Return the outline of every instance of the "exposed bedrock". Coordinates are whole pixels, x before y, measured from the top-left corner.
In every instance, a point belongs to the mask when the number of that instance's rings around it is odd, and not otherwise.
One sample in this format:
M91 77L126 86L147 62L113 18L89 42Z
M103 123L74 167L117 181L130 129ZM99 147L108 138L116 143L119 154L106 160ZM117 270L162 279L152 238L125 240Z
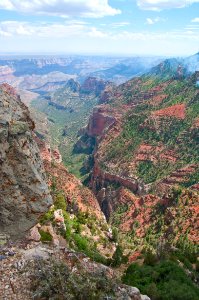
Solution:
M47 186L45 173L41 159L38 147L34 139L34 123L31 119L28 109L21 101L19 97L9 85L4 84L0 86L0 233L10 235L13 239L22 236L33 226L37 223L40 216L47 211L48 207L53 203Z

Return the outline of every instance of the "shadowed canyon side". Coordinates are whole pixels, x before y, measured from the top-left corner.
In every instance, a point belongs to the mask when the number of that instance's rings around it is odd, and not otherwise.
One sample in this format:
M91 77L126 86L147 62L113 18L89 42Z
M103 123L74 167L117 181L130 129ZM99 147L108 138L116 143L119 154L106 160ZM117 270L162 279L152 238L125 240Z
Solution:
M13 238L23 236L31 227L37 223L39 218L46 212L52 203L52 199L49 192L46 182L46 178L38 147L34 139L34 123L31 119L27 107L23 104L13 88L3 83L0 87L0 168L1 195L0 196L0 229L1 233L7 234Z

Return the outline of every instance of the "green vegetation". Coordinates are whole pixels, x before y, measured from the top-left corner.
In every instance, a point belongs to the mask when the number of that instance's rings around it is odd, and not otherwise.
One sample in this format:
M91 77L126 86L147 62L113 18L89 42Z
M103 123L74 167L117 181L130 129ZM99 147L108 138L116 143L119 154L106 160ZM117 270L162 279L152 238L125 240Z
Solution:
M123 282L126 284L135 286L139 288L141 292L148 295L153 300L195 300L199 299L199 289L192 281L187 275L183 269L176 262L167 260L162 260L153 265L148 264L140 265L136 264L131 264L128 268L123 277Z
M66 211L67 208L66 201L64 194L61 192L57 192L56 195L54 203L55 209L63 209L61 210Z
M189 176L188 181L184 182L183 185L184 187L188 187L195 184L199 182L199 168L197 168L195 172Z
M194 229L194 222L197 222L197 216L192 213L189 208L198 200L197 195L194 191L188 190L188 191L179 187L175 187L170 192L166 199L164 198L152 206L148 207L145 203L141 204L142 206L134 209L131 214L127 214L123 206L122 206L112 214L110 221L112 226L119 227L119 225L129 221L129 228L128 232L120 231L122 230L117 231L117 241L122 249L120 250L128 249L130 254L138 252L146 265L155 265L161 261L171 261L182 267L190 277L193 282L198 282L199 278L198 269L198 259L199 247L195 241L195 234L197 237L197 229ZM144 231L140 234L140 228L139 215L141 220L143 216L149 221L144 224L142 223ZM117 261L121 261L121 254L118 259L116 254ZM142 260L138 260L142 265Z
M28 267L31 273L31 289L33 293L35 299L44 299L75 300L92 300L111 299L116 300L115 289L118 283L118 280L114 278L112 279L107 276L105 270L98 268L91 270L87 269L84 265L80 263L76 257L72 257L78 269L78 272L71 272L71 269L65 264L58 260L51 260L49 261L39 260L29 263Z
M42 230L39 230L40 235L41 237L41 241L44 242L51 242L52 240L52 236L50 235L51 234Z
M34 108L40 112L44 113L47 117L49 122L49 130L51 141L53 147L58 147L62 156L64 164L67 166L68 170L76 176L80 178L84 179L84 177L81 173L81 169L86 158L88 154L84 153L74 153L73 150L74 146L78 139L77 135L79 130L83 127L87 125L90 114L93 108L97 103L97 98L93 95L81 95L72 93L68 88L62 88L53 93L50 93L49 95L54 103L60 104L66 109L59 109L55 106L49 105L49 101L45 98L39 98L33 101L31 104Z
M123 251L121 247L121 246L118 245L112 258L111 263L110 263L112 267L117 267L121 265L123 263L127 263L128 259L127 257L123 255Z
M187 235L181 235L178 240L176 245L178 250L178 251L175 252L175 256L181 260L183 262L188 262L192 264L194 264L197 262L199 250L199 245L195 244L194 244L188 239Z
M150 161L143 161L139 163L137 171L138 176L143 179L145 183L150 183L155 181L163 177L168 174L168 172L172 170L173 168L173 164L171 164L167 161L166 161L163 160L158 163L153 163Z
M199 291L195 283L198 281L198 272L199 264L197 259L198 247L189 240L190 224L185 224L185 217L191 219L191 211L182 209L189 206L189 195L185 194L181 187L188 187L198 182L199 178L198 169L182 181L180 187L172 189L169 194L150 209L143 199L143 207L136 207L129 219L125 220L130 222L129 233L120 233L118 228L129 208L127 204L119 206L111 216L110 221L114 227L113 234L113 239L118 245L112 259L107 259L100 254L98 244L102 244L105 248L109 240L102 234L103 224L98 222L95 217L89 213L83 213L78 210L75 197L69 205L62 191L56 191L56 181L53 187L54 209L46 214L40 222L44 225L48 220L53 221L53 210L62 208L66 231L60 230L59 232L65 239L70 247L85 254L96 261L116 267L128 261L123 252L128 249L129 253L138 252L140 259L139 263L131 264L123 276L123 282L138 287L142 293L149 295L152 300L194 300L199 299ZM155 77L142 76L140 84L128 84L128 90L125 85L120 86L123 99L115 100L130 104L135 102L139 104L125 115L123 121L123 127L121 133L103 149L101 165L104 169L115 168L117 173L128 174L128 170L123 169L131 163L133 173L147 184L154 183L166 177L173 172L182 167L189 164L197 164L199 160L198 143L198 128L193 124L199 113L198 97L194 84L184 79L178 80L174 79L168 83ZM74 114L66 110L60 112L55 108L44 103L35 105L41 105L40 109L47 114L51 123L51 134L55 145L61 144L60 150L63 156L64 162L75 175L84 179L83 175L93 167L93 159L87 156L92 154L96 142L83 134L74 150L73 146L77 139L76 133L82 125L86 123L89 114L96 100L88 99L90 103L85 104ZM167 115L157 117L151 112L182 103L186 105L186 117L180 119ZM167 94L163 101L155 104L151 103L150 89L156 87L164 82L164 88L159 94ZM140 212L146 215L147 228L144 233L139 231L141 225L145 226L142 219L137 218ZM119 184L108 184L107 189L110 193L119 189ZM92 288L86 299L98 299L98 295ZM136 159L141 144L148 146L147 150L140 151L141 159ZM47 241L49 237L42 233L42 240ZM89 158L83 165L84 158ZM85 98L80 100L85 103ZM132 224L130 218L134 218ZM76 294L76 300L80 296ZM96 285L92 280L91 284ZM96 237L100 238L96 242ZM146 209L141 212L142 208Z
M54 205L40 220L40 224L45 225L49 223L52 223L57 232L65 238L69 246L75 250L80 251L84 253L89 257L94 260L102 263L107 264L107 258L100 254L97 248L98 244L105 246L109 243L108 238L103 235L103 230L105 231L108 229L103 222L103 220L98 220L95 215L90 212L83 212L79 211L76 202L76 198L72 199L71 204L67 203L65 194L61 190L57 190L56 181L55 179L52 179L53 183L51 192L54 200ZM54 220L54 211L58 209L62 209L66 231L61 228L56 228L56 224ZM41 241L51 241L52 239L51 234L41 231ZM93 237L93 236L97 236L99 238L97 243Z
M135 79L135 87L132 79L132 86L128 83L127 87L124 85L120 87L123 94L122 102L126 100L129 103L140 100L141 103L139 104L124 116L123 129L119 136L118 136L108 144L103 159L100 163L102 168L109 169L109 165L116 165L115 170L122 170L123 163L131 162L136 156L136 152L141 144L147 144L153 147L162 147L163 151L167 150L177 155L177 160L174 165L172 161L160 157L163 152L155 155L157 160L144 160L138 163L134 173L138 176L146 183L153 183L167 176L172 172L188 164L195 164L199 162L198 142L198 128L193 126L194 121L199 114L199 104L195 84L188 80L184 79L178 80L174 80L167 84L161 93L167 95L163 102L154 107L145 100L143 104L143 93L150 93L150 89L164 82L156 77L152 77L142 76L140 82L137 86ZM173 105L184 103L186 106L186 119L178 119L174 117L162 116L157 120L150 114L154 111L166 108ZM198 178L198 173L186 179L186 187L197 182Z
M186 235L181 235L174 247L172 238L163 241L156 236L157 248L155 252L146 247L142 252L142 256L144 260L143 264L134 263L129 266L123 276L123 282L126 284L136 286L140 289L141 293L147 294L153 300L184 300L199 299L199 287L197 284L199 279L199 275L197 267L198 245L191 243ZM148 234L148 241L151 242Z

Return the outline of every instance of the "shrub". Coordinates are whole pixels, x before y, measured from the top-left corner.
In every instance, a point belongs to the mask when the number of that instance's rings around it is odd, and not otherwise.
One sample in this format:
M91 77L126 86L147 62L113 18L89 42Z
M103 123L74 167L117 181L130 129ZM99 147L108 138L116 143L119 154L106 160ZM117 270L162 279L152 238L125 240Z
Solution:
M45 213L46 214L42 216L40 220L40 223L43 224L47 223L48 222L52 222L54 219L54 211L50 209L49 211Z
M88 271L80 265L77 272L71 272L68 266L61 262L62 261L54 260L47 261L41 260L37 260L32 263L28 266L31 271L31 276L32 278L31 283L33 294L33 299L37 300L41 299L48 300L46 299L59 300L91 300L112 299L116 299L114 293L115 287L118 283L116 279L112 279L108 278L104 270L99 269L99 270Z
M51 234L42 230L39 230L39 232L41 236L41 241L44 242L48 242L52 241L52 237Z
M144 255L144 260L145 264L152 266L154 266L157 261L157 259L156 255L149 250L148 249Z
M142 293L147 294L153 300L195 300L199 299L199 290L194 284L181 267L175 262L166 260L158 262L155 266L145 265L131 264L126 271L123 277L123 282L126 284L135 286L139 288Z
M84 251L88 249L88 242L86 238L81 236L82 235L76 234L74 234L73 237L75 243L78 249L79 250L81 251L82 250Z
M55 200L54 203L55 209L63 209L61 210L66 211L66 201L64 195L60 192L55 196Z
M179 199L182 193L182 189L179 187L174 187L172 190L171 196L171 200L173 204L178 204Z
M122 263L126 263L128 261L127 257L123 255L123 253L122 248L118 245L115 252L114 253L112 259L111 265L114 267L120 266Z

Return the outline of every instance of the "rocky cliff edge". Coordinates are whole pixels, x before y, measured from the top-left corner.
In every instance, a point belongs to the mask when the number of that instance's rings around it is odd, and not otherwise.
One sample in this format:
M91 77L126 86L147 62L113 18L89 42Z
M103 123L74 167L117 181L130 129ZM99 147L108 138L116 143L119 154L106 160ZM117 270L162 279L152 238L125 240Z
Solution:
M45 212L52 203L52 200L46 182L45 172L41 161L38 147L34 139L34 123L31 119L27 107L23 104L13 88L6 84L0 85L0 234L9 234L13 239L24 235L27 230L37 223L39 217Z

